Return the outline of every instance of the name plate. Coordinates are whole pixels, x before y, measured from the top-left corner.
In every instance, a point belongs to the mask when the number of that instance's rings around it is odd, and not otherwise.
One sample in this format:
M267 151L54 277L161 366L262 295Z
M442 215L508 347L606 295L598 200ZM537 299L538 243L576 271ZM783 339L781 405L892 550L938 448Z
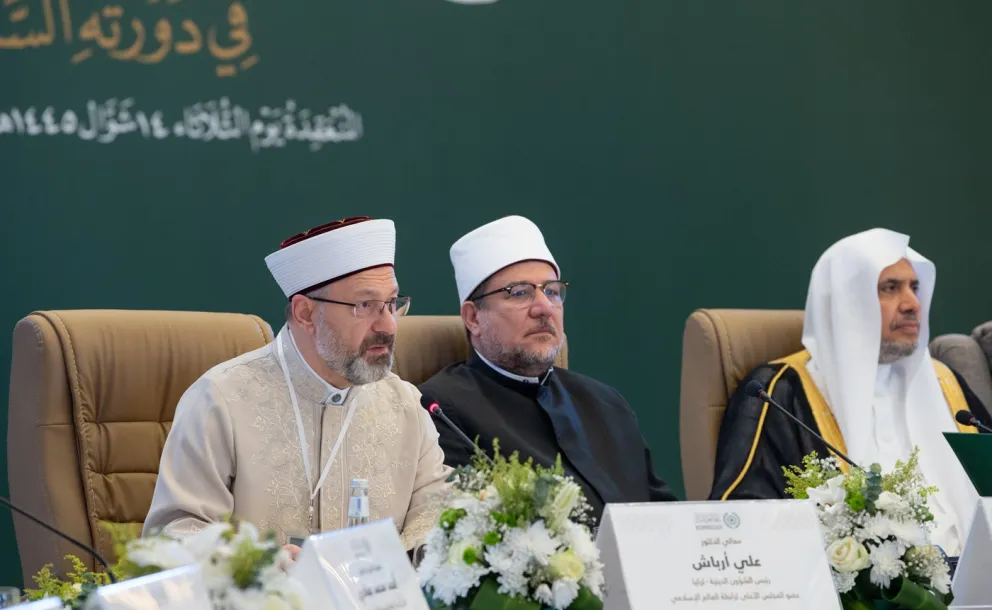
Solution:
M49 596L32 602L28 602L17 604L18 610L62 610L66 606L59 597Z
M989 566L992 566L992 498L979 498L971 526L952 581L952 590L954 598L951 608L992 607L992 582L989 578Z
M197 565L190 565L100 587L87 600L86 610L213 610L206 588Z
M606 583L605 610L679 609L734 610L742 608L773 608L777 610L840 610L840 603L832 579L815 508L808 501L790 500L608 504L595 542L600 549Z
M426 599L420 588L419 578L410 562L392 519L385 519L365 525L343 529L311 536L305 542L291 573L307 588L310 607L314 610L399 610L428 610Z

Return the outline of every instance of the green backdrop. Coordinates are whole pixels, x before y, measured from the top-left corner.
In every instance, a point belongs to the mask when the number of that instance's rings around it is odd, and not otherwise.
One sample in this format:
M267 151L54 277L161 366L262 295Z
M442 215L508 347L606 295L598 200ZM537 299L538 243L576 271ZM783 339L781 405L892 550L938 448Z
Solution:
M566 320L572 367L618 387L638 411L660 473L681 493L677 418L681 336L685 318L695 307L802 307L809 271L821 250L845 234L880 225L910 233L915 247L938 263L940 282L932 312L935 332L963 331L992 316L992 291L987 280L990 187L992 3L852 2L817 3L674 0L503 0L474 6L439 0L244 1L243 11L226 0L130 0L117 6L89 0L22 0L0 8L0 221L3 253L0 328L8 330L34 308L148 308L254 312L279 325L283 301L262 260L287 235L349 214L391 217L398 226L398 276L419 314L454 314L458 300L446 251L455 238L473 227L507 213L526 214L542 227L571 287ZM9 518L0 514L0 585L21 583ZM10 342L0 342L0 370L9 370ZM146 41L135 47L137 18Z

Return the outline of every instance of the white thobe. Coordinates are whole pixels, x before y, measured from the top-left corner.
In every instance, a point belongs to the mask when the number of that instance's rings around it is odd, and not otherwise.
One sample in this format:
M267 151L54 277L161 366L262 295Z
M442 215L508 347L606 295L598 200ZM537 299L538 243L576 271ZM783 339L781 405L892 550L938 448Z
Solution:
M197 380L181 398L164 448L152 503L143 528L145 533L161 528L168 534L183 534L231 514L266 531L274 531L280 544L292 536L309 536L310 490L305 472L297 421L275 342L214 367ZM348 407L355 405L353 418L327 477L315 498L313 532L335 530L346 526L351 479L367 479L371 521L392 518L408 550L421 543L438 518L438 507L432 495L443 487L451 469L444 465L436 428L421 404L418 388L392 374L381 381L340 390L327 383L308 366L295 345L286 326L279 333L290 380L296 393L315 485L342 428Z
M878 364L874 395L866 424L872 432L869 443L863 447L849 447L849 457L863 467L877 462L885 473L891 472L897 461L907 462L913 450L908 428L904 385L894 372L892 364ZM949 500L939 492L928 497L928 507L934 518L934 529L931 533L931 542L939 546L950 556L958 556L961 550L961 540L955 524L944 505ZM808 368L824 399L829 403L829 398L822 375L811 362ZM927 481L928 485L940 486L940 481ZM944 404L934 407L948 409Z

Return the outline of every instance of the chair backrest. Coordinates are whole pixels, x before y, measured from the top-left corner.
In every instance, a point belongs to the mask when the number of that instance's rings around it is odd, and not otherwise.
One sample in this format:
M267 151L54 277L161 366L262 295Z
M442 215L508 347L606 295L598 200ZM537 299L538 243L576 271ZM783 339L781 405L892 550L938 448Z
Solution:
M757 366L802 350L803 310L738 310L700 309L688 318L684 332L681 381L680 416L680 438L682 467L687 500L706 500L711 490L718 434L720 425L729 399L742 379Z
M7 454L11 500L114 561L112 540L101 524L128 524L139 529L150 506L163 447L180 395L210 367L262 346L274 338L270 326L255 315L165 311L75 310L35 312L19 321L13 334ZM46 563L52 563L60 574L68 568L63 555L75 554L92 567L97 567L84 552L41 529L35 524L15 514L14 525L25 583Z
M987 322L973 329L971 335L957 334L948 334L939 336L931 340L929 347L932 356L944 363L961 375L976 396L988 410L992 411L992 322Z
M445 367L468 357L470 346L464 324L460 316L402 316L398 321L394 367L394 372L401 378L415 385L421 384ZM567 358L568 346L566 340L556 362L556 366L567 369Z

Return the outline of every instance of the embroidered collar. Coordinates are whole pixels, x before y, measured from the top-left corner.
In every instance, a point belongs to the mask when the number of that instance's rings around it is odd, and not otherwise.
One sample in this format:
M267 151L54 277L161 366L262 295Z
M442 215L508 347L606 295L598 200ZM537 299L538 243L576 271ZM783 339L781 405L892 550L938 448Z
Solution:
M294 387L299 396L309 401L324 405L343 405L349 393L350 388L339 389L330 384L315 372L299 351L289 327L285 325L280 332L283 336L284 353Z

